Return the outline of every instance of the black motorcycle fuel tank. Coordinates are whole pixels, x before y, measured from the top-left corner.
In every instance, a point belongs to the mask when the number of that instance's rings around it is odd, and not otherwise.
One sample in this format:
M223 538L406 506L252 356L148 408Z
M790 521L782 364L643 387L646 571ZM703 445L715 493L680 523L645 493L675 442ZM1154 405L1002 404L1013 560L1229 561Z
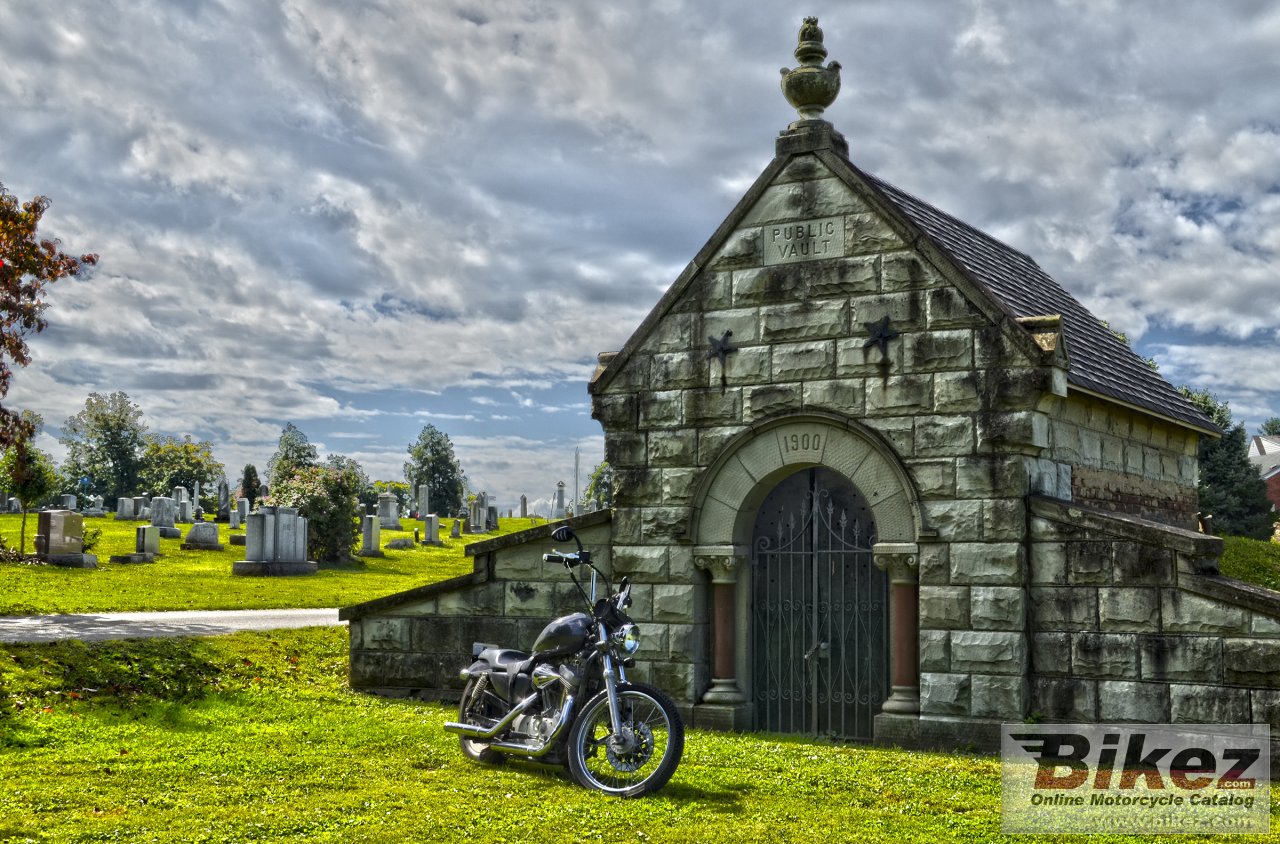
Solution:
M536 654L550 656L562 656L571 654L579 650L592 635L593 619L585 613L580 612L555 619L548 623L535 642L533 650Z

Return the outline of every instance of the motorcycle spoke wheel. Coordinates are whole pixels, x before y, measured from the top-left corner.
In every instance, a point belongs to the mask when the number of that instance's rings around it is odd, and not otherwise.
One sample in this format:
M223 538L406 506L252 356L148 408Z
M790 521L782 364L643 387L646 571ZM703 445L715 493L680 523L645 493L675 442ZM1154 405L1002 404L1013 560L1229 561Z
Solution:
M581 785L620 797L636 797L652 793L662 787L672 776L682 756L684 731L682 722L673 702L666 694L655 688L640 684L619 685L617 692L621 722L619 734L614 736L611 724L607 692L602 692L589 700L575 722L569 737L569 766L575 780Z

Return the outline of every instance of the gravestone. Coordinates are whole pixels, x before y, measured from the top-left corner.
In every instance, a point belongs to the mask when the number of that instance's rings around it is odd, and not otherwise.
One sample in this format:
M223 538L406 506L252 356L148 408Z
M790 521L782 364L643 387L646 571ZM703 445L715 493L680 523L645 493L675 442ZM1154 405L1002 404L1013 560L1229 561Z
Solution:
M203 520L203 509L200 502L200 484L197 480L194 484L192 496L192 513L194 522Z
M90 498L87 506L82 515L90 517L101 517L106 514L103 508L104 500L101 496L95 495Z
M160 496L152 498L149 509L151 524L159 529L159 533L162 538L181 538L181 531L175 527L176 509L174 499L167 497Z
M494 505L486 508L485 530L489 532L497 530L499 521L498 510Z
M391 540L385 544L384 548L392 550L406 550L414 547L414 540L409 538L397 538Z
M380 518L375 515L363 515L362 520L362 544L357 556L366 557L381 557L385 556L380 547Z
M192 505L189 499L177 502L177 515L176 519L178 523L191 523L193 520Z
M402 530L398 515L398 501L394 493L381 493L378 497L378 514L381 529Z
M224 550L224 546L219 542L218 529L216 523L199 521L194 524L188 532L185 541L180 547L184 550L200 550L219 551Z
M77 504L77 497L73 494L65 494L60 497L61 509L75 511Z
M265 484L261 484L259 488L259 500L267 498L269 494L269 487Z
M216 520L222 522L230 521L230 490L227 482L224 478L219 484L217 489L218 501L218 507L216 516Z
M159 542L160 536L157 528L150 525L136 527L135 535L135 550L132 554L122 555L114 555L109 558L111 563L132 564L153 562L159 554Z
M142 496L135 496L133 499L133 519L140 520L148 517L144 515L144 511L149 507L149 498Z
M234 508L229 508L229 515L228 520L230 529L233 530L239 529L241 525L241 520L240 511L238 507Z
M250 511L249 502L248 498L241 497L236 500L236 509L239 514L239 519L242 524L245 522Z
M528 507L527 496L522 494L520 497L520 508L519 512L520 518L528 518Z
M317 570L317 563L306 560L308 541L308 520L298 515L296 508L267 506L251 514L246 522L245 547L246 560L233 563L233 574L241 576L273 576L314 574Z
M180 505L184 501L190 501L190 496L189 492L185 486L180 485L173 488L171 495L176 504Z
M132 498L120 497L117 501L117 507L116 520L135 520L134 501Z
M433 514L427 514L423 519L422 544L438 546L443 544L442 540L439 538L440 520L438 516Z
M10 497L8 500L8 511L11 513L17 513L21 512L21 502L15 497Z
M456 518L455 518L452 524L450 534L450 538L460 538L461 534L461 520Z
M82 568L98 568L95 555L83 553L83 515L69 510L49 510L38 513L35 547L37 558L54 565Z
M424 517L432 512L430 508L429 495L429 484L425 483L420 483L417 488L417 504L419 517Z
M482 492L475 497L469 504L469 508L466 528L468 532L478 533L483 532L486 518L487 504L487 495Z

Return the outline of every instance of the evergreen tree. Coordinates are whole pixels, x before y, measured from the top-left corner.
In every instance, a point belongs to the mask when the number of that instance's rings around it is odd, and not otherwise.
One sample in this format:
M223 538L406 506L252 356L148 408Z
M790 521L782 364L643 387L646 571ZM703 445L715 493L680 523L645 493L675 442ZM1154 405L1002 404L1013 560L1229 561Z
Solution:
M250 512L253 510L259 497L261 482L254 464L246 464L243 469L240 485L240 496L248 500Z
M430 507L436 514L449 515L456 514L462 506L464 482L462 469L454 453L453 446L448 436L429 423L421 431L416 442L408 447L409 461L404 464L403 471L412 495L416 494L417 488L421 483L428 483L430 488Z
M1199 450L1199 495L1201 512L1213 516L1215 532L1219 534L1266 539L1272 535L1275 517L1268 499L1266 486L1257 468L1248 458L1248 441L1243 424L1233 424L1228 403L1219 401L1209 391L1195 391L1183 386L1180 391L1190 401L1209 416L1225 433L1218 441L1202 435Z
M1265 436L1275 437L1280 435L1280 417L1271 417L1263 422L1260 429L1260 433Z
M278 449L267 464L268 484L272 491L280 483L299 469L317 465L318 453L306 435L291 422L284 425L278 444Z

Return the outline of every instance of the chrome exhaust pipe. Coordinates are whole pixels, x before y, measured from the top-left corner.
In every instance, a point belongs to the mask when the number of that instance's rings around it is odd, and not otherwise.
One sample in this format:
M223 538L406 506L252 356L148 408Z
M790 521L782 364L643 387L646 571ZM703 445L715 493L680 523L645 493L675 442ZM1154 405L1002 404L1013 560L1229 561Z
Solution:
M442 726L445 731L455 733L469 739L490 739L509 726L520 714L537 700L539 695L535 692L522 700L514 707L495 725L488 729L475 725L456 722L447 722Z
M547 739L540 744L527 744L511 742L498 742L487 745L491 749L508 754L537 758L546 755L555 745L572 719L574 699L572 695L568 695L564 702L559 720Z

